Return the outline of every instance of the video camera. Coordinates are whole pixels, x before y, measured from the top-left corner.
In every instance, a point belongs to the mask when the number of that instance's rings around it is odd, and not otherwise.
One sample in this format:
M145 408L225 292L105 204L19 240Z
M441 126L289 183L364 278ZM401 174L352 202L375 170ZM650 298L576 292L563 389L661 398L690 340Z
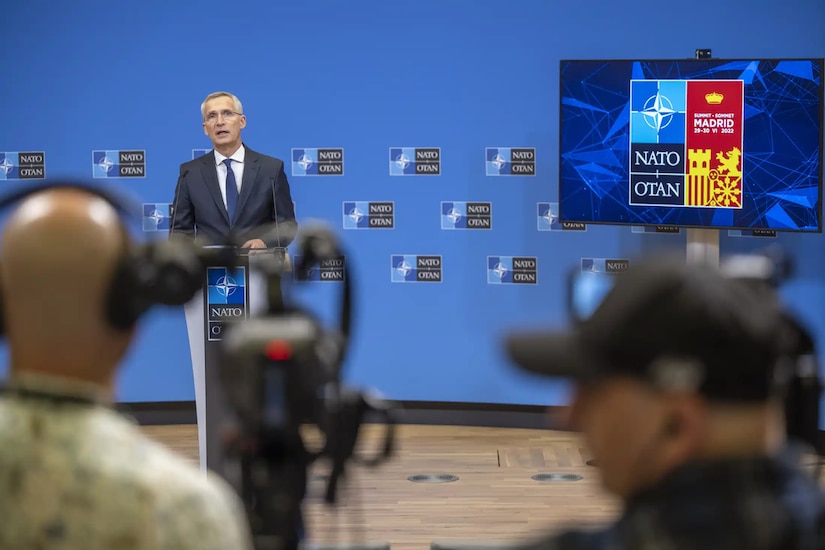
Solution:
M786 311L785 319L792 344L789 349L790 373L784 384L786 431L788 437L810 445L819 454L825 454L825 444L819 430L820 407L823 385L820 374L814 337L795 316ZM719 268L725 276L749 286L755 292L771 293L775 296L785 282L793 276L794 266L792 261L780 248L770 247L759 253L732 255L721 259ZM567 307L569 316L574 323L584 322L597 308L612 287L617 277L622 277L621 272L615 274L587 271L578 268L571 271L568 278L567 295Z
M224 328L219 371L222 389L236 419L223 440L226 458L238 465L239 491L245 503L257 550L292 550L299 547L303 529L301 505L306 493L308 467L317 459L324 458L332 462L324 500L329 504L335 503L337 484L349 461L369 466L378 465L390 457L394 446L394 423L392 409L388 403L364 392L342 386L341 369L348 347L352 314L352 271L345 261L340 327L331 331L324 328L318 319L305 310L285 303L282 291L284 267L283 256L261 253L250 259L250 267L265 274L267 293L267 308L261 315L229 324ZM344 255L333 233L323 225L302 228L297 238L301 259L294 269L301 271ZM376 456L361 457L354 454L360 427L369 414L388 427ZM314 451L309 450L301 430L307 425L318 426L324 442ZM231 269L238 256L228 253L221 263Z

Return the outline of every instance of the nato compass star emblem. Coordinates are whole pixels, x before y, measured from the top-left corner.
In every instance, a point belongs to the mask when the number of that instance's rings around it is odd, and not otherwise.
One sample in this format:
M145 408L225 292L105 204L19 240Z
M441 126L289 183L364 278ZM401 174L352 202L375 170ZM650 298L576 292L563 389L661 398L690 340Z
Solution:
M4 157L3 161L0 165L0 170L2 170L6 176L14 167L14 165L8 160L9 159Z
M503 279L507 272L507 269L500 261L493 270L499 278L500 279L504 280Z
M402 151L401 153L394 161L399 168L403 171L410 163L410 159L406 157Z
M453 207L447 215L447 216L451 221L455 225L461 217L461 215L458 210L454 207Z
M656 95L650 97L645 103L642 112L644 119L648 126L654 129L658 132L668 126L671 122L676 111L673 107L672 102L668 98L657 91Z
M492 162L496 167L499 171L507 162L507 160L501 156L501 154L497 152L495 157L492 161Z
M104 155L104 156L98 164L106 173L108 173L114 165L107 156Z
M304 170L304 171L308 170L309 166L313 164L313 160L310 156L305 153L300 157L298 163Z
M405 278L410 271L412 271L412 266L411 266L404 260L403 262L396 267L396 270Z
M158 226L164 219L164 217L160 211L156 209L155 208L149 217L155 224L155 226Z
M552 208L549 208L543 218L551 228L558 222L558 215L554 212Z
M364 213L359 210L357 206L354 206L350 213L348 215L349 218L353 220L356 225L363 219Z
M228 275L226 275L219 278L217 282L214 286L217 290L220 295L224 297L228 297L234 294L237 290L238 286L234 279Z

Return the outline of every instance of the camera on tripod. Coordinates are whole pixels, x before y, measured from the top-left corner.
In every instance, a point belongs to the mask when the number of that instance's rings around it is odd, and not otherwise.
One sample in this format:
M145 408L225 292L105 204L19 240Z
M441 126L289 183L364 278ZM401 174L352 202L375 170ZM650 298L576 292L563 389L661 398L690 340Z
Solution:
M335 503L337 485L349 462L372 466L382 463L391 456L394 445L394 421L390 404L365 392L341 385L341 372L348 347L353 307L351 269L344 264L339 328L330 330L308 311L287 302L282 291L285 269L283 255L257 254L249 267L263 272L266 280L267 306L264 312L247 320L233 322L224 327L219 372L222 390L235 419L224 440L225 457L237 465L238 477L236 484L246 507L257 549L295 549L303 537L301 505L306 493L308 467L319 458L327 459L331 466L325 497L327 504ZM325 225L308 226L300 232L297 239L301 259L295 270L302 271L326 261L345 256L335 236ZM370 415L387 427L379 452L375 456L357 457L354 452L361 426ZM309 449L302 432L306 425L317 426L324 439L315 451ZM225 257L227 269L233 267L231 257Z

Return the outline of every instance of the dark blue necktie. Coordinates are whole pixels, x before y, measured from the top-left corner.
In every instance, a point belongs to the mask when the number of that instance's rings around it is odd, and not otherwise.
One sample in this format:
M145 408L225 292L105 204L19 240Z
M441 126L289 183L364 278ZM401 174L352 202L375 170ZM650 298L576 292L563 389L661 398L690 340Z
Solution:
M234 172L231 166L232 159L228 158L223 161L227 168L226 187L226 204L230 222L234 222L234 215L238 197L238 192L236 180Z

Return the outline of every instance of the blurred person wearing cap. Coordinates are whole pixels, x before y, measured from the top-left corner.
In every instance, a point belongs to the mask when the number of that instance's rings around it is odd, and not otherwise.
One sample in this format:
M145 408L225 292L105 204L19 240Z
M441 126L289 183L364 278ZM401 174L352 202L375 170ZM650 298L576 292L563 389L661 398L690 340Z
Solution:
M622 500L625 509L615 523L601 530L572 529L529 544L533 549L701 549L786 550L825 548L825 498L813 476L801 466L801 453L787 437L783 401L795 350L800 344L799 326L781 306L777 293L725 277L718 269L665 259L643 261L617 277L614 285L594 311L568 332L524 332L509 335L505 344L511 360L525 370L542 375L571 379L576 386L569 412L570 429L580 431L599 468L603 486Z
M111 325L105 316L108 292L120 257L130 245L129 235L110 203L81 190L56 188L31 194L14 210L3 232L0 271L3 324L9 347L9 373L0 396L0 549L29 550L242 550L253 547L241 499L220 478L204 476L196 466L144 434L135 423L114 411L113 402L118 367L133 342L136 326L122 330Z

